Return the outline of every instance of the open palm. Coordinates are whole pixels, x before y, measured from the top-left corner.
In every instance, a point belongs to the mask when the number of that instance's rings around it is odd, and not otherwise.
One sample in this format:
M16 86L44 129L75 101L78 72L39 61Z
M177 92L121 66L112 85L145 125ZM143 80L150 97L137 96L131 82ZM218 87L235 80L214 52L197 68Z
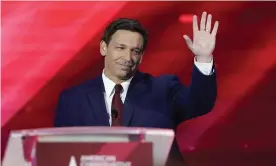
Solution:
M194 54L196 56L199 58L205 59L212 58L212 54L214 50L216 41L216 36L219 24L217 20L215 23L212 32L211 31L211 24L212 16L213 15L209 14L207 20L207 24L206 21L207 13L205 12L203 12L200 23L200 30L198 27L197 16L194 16L193 19L193 41L186 35L184 35L184 39L185 39L187 44L189 48Z

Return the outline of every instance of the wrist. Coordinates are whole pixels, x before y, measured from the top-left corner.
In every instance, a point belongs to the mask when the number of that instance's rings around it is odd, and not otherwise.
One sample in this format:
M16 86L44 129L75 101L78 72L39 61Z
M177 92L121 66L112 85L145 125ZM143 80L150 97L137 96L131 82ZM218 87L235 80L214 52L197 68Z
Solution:
M199 56L195 56L195 58L196 62L203 63L211 63L213 58L212 56L204 57Z

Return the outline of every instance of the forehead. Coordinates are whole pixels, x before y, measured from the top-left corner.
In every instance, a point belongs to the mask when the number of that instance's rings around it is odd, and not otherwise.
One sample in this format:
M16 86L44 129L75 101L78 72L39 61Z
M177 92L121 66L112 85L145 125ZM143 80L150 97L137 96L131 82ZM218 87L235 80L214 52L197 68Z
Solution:
M137 47L141 48L143 45L143 39L142 35L137 32L133 32L125 30L117 30L112 36L110 43L122 45L125 45L129 47Z

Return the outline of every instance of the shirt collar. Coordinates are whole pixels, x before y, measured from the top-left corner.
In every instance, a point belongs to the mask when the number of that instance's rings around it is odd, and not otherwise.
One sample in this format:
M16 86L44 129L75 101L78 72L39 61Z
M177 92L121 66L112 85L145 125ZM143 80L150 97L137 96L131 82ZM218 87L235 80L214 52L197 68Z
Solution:
M102 78L105 90L106 95L109 97L114 93L114 88L116 84L111 80L104 74L104 70L102 73ZM123 88L123 89L122 93L127 92L131 81L133 77L131 77L131 78L127 80L122 83L121 84Z

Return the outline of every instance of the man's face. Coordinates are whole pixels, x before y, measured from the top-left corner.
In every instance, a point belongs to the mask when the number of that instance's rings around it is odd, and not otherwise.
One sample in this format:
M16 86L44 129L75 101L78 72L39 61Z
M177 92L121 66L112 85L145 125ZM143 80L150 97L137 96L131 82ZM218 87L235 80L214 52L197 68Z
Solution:
M130 78L130 77L134 75L135 72L142 59L143 49L142 51L143 45L143 36L138 33L125 30L118 30L113 34L108 46L107 46L105 42L101 42L100 50L102 55L105 56L105 70L108 74L121 80L125 80Z

